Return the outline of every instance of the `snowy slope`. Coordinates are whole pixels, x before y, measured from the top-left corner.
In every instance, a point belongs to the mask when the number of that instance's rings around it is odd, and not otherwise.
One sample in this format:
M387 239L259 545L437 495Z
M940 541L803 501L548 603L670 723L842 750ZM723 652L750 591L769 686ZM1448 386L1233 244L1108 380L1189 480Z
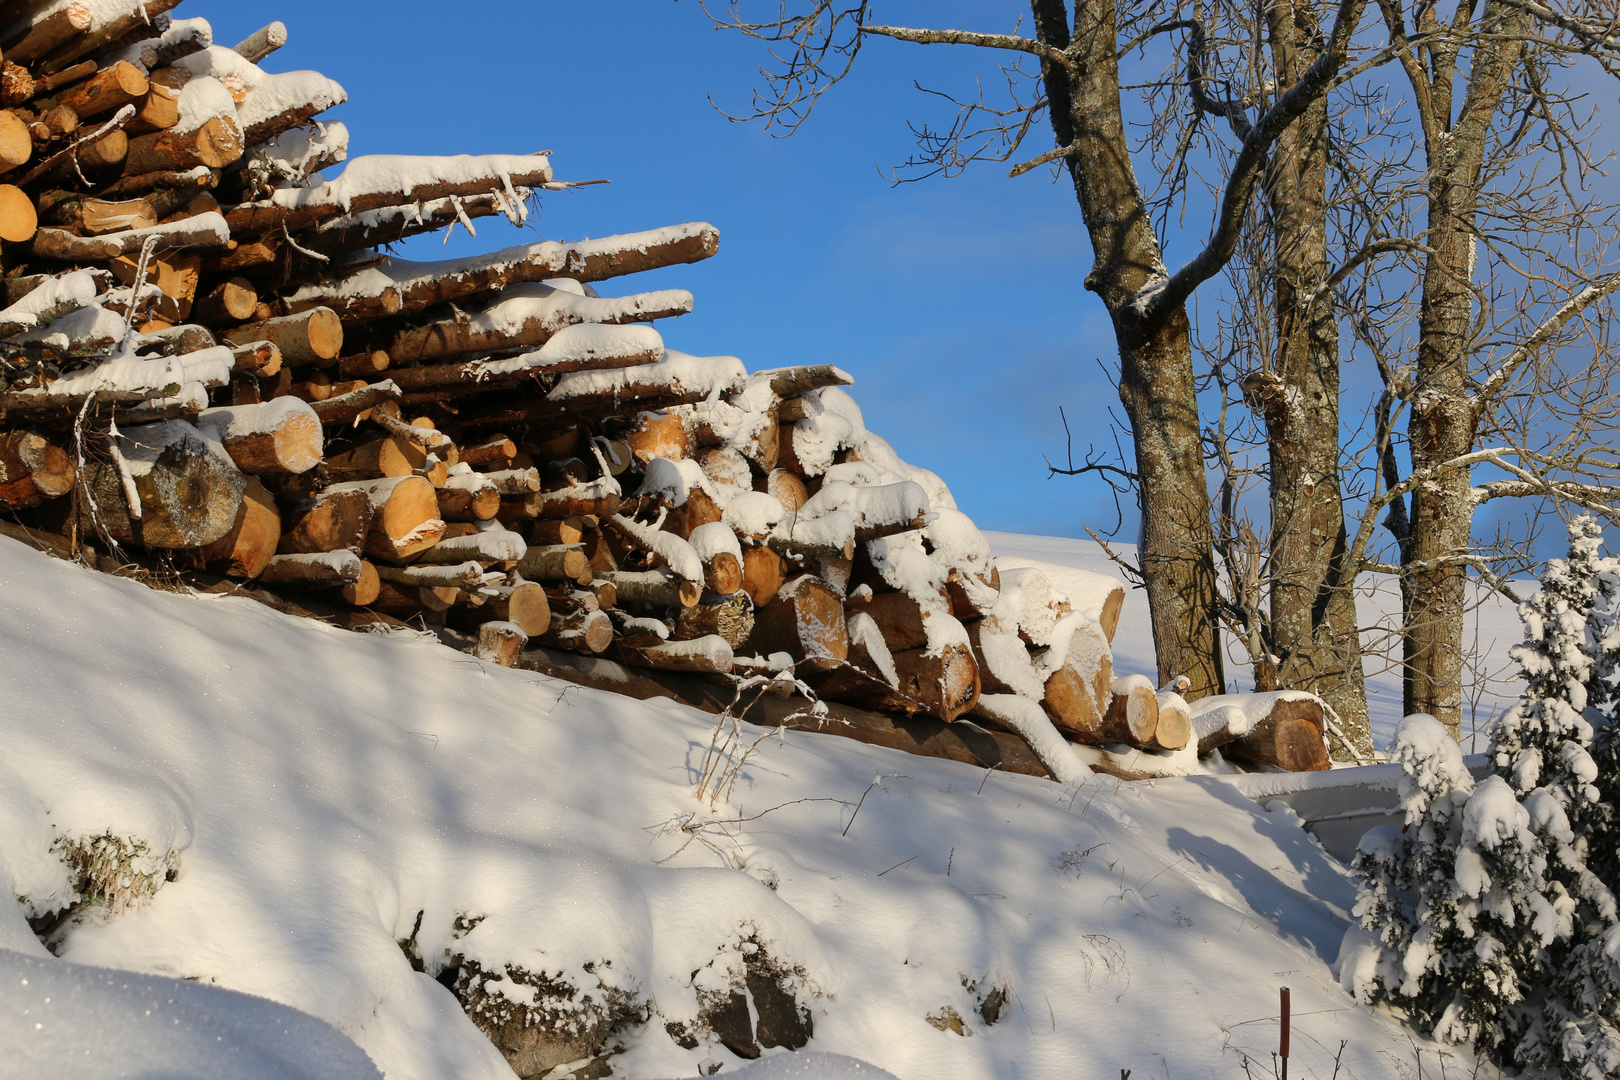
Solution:
M1399 1027L1352 1004L1330 973L1354 894L1350 880L1281 810L1268 814L1219 777L1129 785L1100 777L1070 788L801 732L762 742L727 803L711 809L692 796L714 720L669 702L638 702L480 663L419 638L352 634L281 616L245 600L173 596L76 568L0 539L0 871L20 903L0 905L0 946L44 956L23 918L60 905L68 879L52 843L107 834L144 842L159 885L151 903L71 927L59 946L64 960L200 981L273 999L328 1022L356 1041L390 1080L509 1078L507 1065L430 974L452 941L456 916L483 916L481 959L610 983L646 1004L652 1021L630 1033L615 1076L692 1076L705 1058L736 1074L743 1063L718 1044L683 1050L664 1033L664 1022L691 1019L704 983L737 959L750 936L801 974L816 1026L809 1049L855 1056L904 1078L1135 1076L1234 1077L1245 1053L1267 1060L1277 1041L1277 985L1293 988L1293 1077L1332 1077L1347 1079L1385 1077L1413 1048ZM998 1024L981 1020L978 1003L996 988L1009 997ZM967 1036L926 1023L950 1009L966 1022ZM430 972L414 972L400 944L414 937ZM814 1075L848 1075L847 1067L815 1064Z
M1523 640L1523 630L1515 606L1495 593L1477 593L1465 627L1465 646L1478 654L1475 675L1464 695L1463 741L1465 753L1483 752L1490 723L1520 692L1519 668L1508 656L1509 649ZM1368 655L1364 667L1375 746L1386 749L1403 714L1398 645L1391 632L1399 623L1400 600L1397 586L1390 579L1367 576L1358 595L1358 617ZM1042 570L1060 589L1065 588L1065 569L1079 569L1123 578L1120 569L1090 540L985 532L1001 567L1033 566ZM1114 646L1115 672L1156 673L1146 593L1129 589ZM1252 677L1236 644L1229 644L1226 679L1243 690L1252 687ZM1127 561L1135 561L1135 545L1110 543L1110 548ZM1397 651L1388 659L1371 654L1391 646ZM1534 583L1518 586L1521 595L1534 591Z

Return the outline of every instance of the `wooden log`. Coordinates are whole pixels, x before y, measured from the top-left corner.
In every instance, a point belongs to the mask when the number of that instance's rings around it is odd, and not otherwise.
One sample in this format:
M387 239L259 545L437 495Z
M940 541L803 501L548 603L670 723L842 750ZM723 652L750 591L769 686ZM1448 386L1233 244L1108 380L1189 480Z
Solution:
M502 620L486 622L479 626L477 643L471 654L475 657L492 662L504 667L514 667L528 641L528 636L516 623Z
M126 104L134 103L147 94L149 87L148 79L142 70L129 62L120 60L101 70L73 88L44 103L49 106L64 105L70 107L81 120L93 118L113 111Z
M277 345L285 361L292 364L310 364L337 358L341 352L344 334L342 324L335 313L325 308L315 308L299 313L246 324L223 332L221 336L225 341L235 344L266 339Z
M729 674L733 664L733 645L722 638L712 636L676 641L665 641L649 634L622 639L614 643L607 655L615 661L634 667L715 675Z
M790 515L799 510L810 498L809 492L804 482L800 477L785 469L778 468L772 470L756 483L757 489L775 496Z
M130 4L119 14L103 13L103 21L85 33L71 36L61 45L51 50L40 66L41 70L48 72L61 70L72 66L86 57L105 55L149 36L153 23L177 5L181 0L141 0Z
M642 604L655 608L679 610L696 605L701 599L702 591L700 583L680 580L660 570L639 572L610 570L606 571L592 571L604 581L614 586L619 604Z
M377 594L370 605L374 609L409 618L419 616L438 616L450 610L460 595L460 590L453 588L435 588L404 586L379 580Z
M927 714L950 723L970 711L977 702L981 687L979 670L968 645L955 645L944 648L936 656L923 649L891 652L900 694L922 703Z
M448 587L468 591L482 582L484 567L474 559L462 562L447 564L417 562L407 566L381 566L377 568L380 580L400 585L434 588Z
M361 583L365 575L365 567L370 565L349 550L341 550L320 553L276 555L268 564L258 579L263 583L298 590L340 589ZM374 590L370 599L376 599Z
M6 59L0 66L0 106L8 106L20 105L34 97L37 92L37 85L27 68Z
M1140 676L1114 679L1112 697L1096 738L1097 742L1120 743L1142 747L1151 742L1158 723L1158 704L1156 691L1148 680Z
M1189 705L1177 692L1160 690L1157 695L1159 705L1158 722L1150 748L1172 751L1182 750L1194 740Z
M534 582L520 581L509 585L486 586L479 591L486 600L481 607L474 609L458 609L452 618L470 621L491 619L513 622L530 637L544 634L550 626L552 610L544 588Z
M730 596L737 593L742 589L744 577L742 563L738 556L728 551L719 551L704 562L704 587L707 592L722 596ZM748 606L752 607L752 598Z
M328 489L298 506L291 516L277 549L284 554L316 553L346 549L359 554L364 548L373 513L369 493L363 490Z
M220 283L196 303L196 317L206 323L238 323L252 318L258 306L257 289L249 279L237 276ZM235 339L235 344L251 340L271 340L268 338L255 339Z
M199 418L199 425L212 427L238 468L249 474L296 474L308 471L321 461L323 450L323 434L320 420L309 406L297 398L289 396L259 404L206 409Z
M772 599L755 612L755 631L748 642L747 651L764 656L777 652L786 652L797 662L807 659L847 660L849 645L841 597L825 583L810 575L802 575L783 585Z
M494 435L486 438L478 444L461 448L459 455L459 461L475 467L489 467L502 468L507 467L518 452L516 442L503 435Z
M219 540L200 549L204 563L219 566L221 573L231 577L258 578L276 554L281 532L281 517L275 501L259 479L249 476L238 516L231 530Z
M251 375L257 377L269 377L277 375L282 369L282 358L278 348L268 340L231 346L234 360L232 373Z
M37 215L33 201L20 188L6 184L0 184L0 240L18 243L29 241L37 232Z
M743 548L743 579L742 588L758 607L768 604L775 596L786 578L782 556L767 546L749 546Z
M532 168L501 171L491 166L487 176L458 181L433 180L398 190L351 194L341 203L309 202L295 207L268 201L238 204L226 217L233 234L252 235L272 231L297 233L328 221L393 207L420 204L453 197L462 198L520 188L533 189L550 181L552 176L549 164L544 156L535 156Z
M628 446L635 461L643 465L656 458L677 460L689 457L692 449L691 435L681 415L665 411L643 411L635 414L621 435L622 441Z
M125 175L130 176L157 171L179 171L201 166L213 169L223 168L241 158L244 147L241 133L234 119L227 117L211 117L195 127L184 130L178 126L127 139L124 157Z
M712 636L719 636L733 649L740 648L750 636L754 628L754 606L745 592L737 591L728 596L708 598L695 605L680 609L675 627L670 636L674 641L685 641Z
M86 3L74 2L46 11L30 12L27 17L10 27L0 45L6 58L17 64L30 64L61 47L75 37L84 34L92 26L92 10Z
M133 102L136 112L124 130L130 135L150 134L176 127L180 121L179 98L175 90L155 82L150 82L146 93Z
M150 548L199 548L223 537L235 524L247 481L218 444L181 419L125 429L115 446L125 461L139 500L138 516L130 504L119 468L100 461L86 471L85 484L95 503L94 510L82 499L80 531L95 536L103 528L119 542L137 541Z
M359 379L368 381L390 366L390 359L387 353L381 350L369 350L341 357L333 361L320 361L321 364L330 364L340 377L346 379Z
M340 274L299 288L293 302L336 303L359 292L375 294L394 288L402 298L402 314L413 314L438 304L454 302L514 285L567 277L583 282L593 282L665 266L698 261L712 256L718 249L718 231L706 224L697 223L670 229L563 244L547 241L479 256L432 264L387 258L362 279ZM365 232L354 237L352 247L374 246L401 238ZM456 220L452 207L448 220ZM443 220L430 227L443 227Z
M612 620L602 611L587 611L582 608L566 613L555 613L548 628L542 633L530 636L539 644L563 650L598 655L606 651L613 641Z
M471 470L457 471L452 467L438 491L440 517L447 521L462 522L488 521L496 517L501 503L499 491L484 475Z
M444 531L445 523L437 517L437 496L432 484L419 476L402 476L390 478L342 483L328 488L327 493L350 490L364 492L370 501L372 516L364 547L364 552L389 564L402 564L415 554L437 543Z
M692 488L687 494L686 501L671 511L665 521L664 530L683 538L689 538L696 531L709 525L723 522L723 511L710 495L700 488Z
M401 395L399 388L392 381L384 380L334 396L311 406L324 425L347 424L383 403L397 400Z
M804 365L767 370L757 373L754 378L768 380L772 390L779 399L799 398L813 390L829 386L846 386L854 384L850 375L834 365Z
M744 719L767 730L779 724L823 737L842 737L915 755L957 761L974 769L974 782L986 770L1050 777L1049 771L1021 738L1009 733L987 731L966 720L948 724L926 717L895 717L835 702L827 703L827 717L811 715L802 698L781 699L762 692L756 697L745 697ZM595 658L588 661L559 652L533 647L525 651L519 666L582 685L593 686L640 699L669 698L716 715L732 706L734 689L678 673L650 670L636 671Z
M0 173L8 172L28 162L33 155L34 147L28 125L14 113L9 111L0 111Z
M588 558L578 546L556 547L530 547L516 567L524 578L535 581L569 581L581 584L589 583L593 575Z
M39 434L25 431L11 431L0 435L0 508L11 510L33 507L66 494L72 489L77 473L74 460L68 453Z
M579 517L535 520L531 525L529 535L530 544L538 546L548 546L578 544L584 540L586 526L584 519Z
M418 443L390 436L365 443L351 450L328 455L323 465L326 475L333 477L351 477L360 478L393 477L414 475L427 466L427 453Z
M861 611L874 620L886 644L891 651L900 651L926 648L928 644L927 617L917 602L904 592L893 591L874 593L861 604Z
M1045 683L1041 704L1059 729L1074 736L1077 741L1094 743L1102 738L1103 719L1112 700L1112 658L1105 655L1100 663L1089 675L1073 663L1066 663L1050 676Z
M1223 755L1230 759L1275 766L1288 771L1315 771L1332 767L1324 737L1325 726L1320 701L1304 696L1295 697L1279 694L1272 698L1270 705L1245 734L1220 745ZM1201 734L1200 741L1201 752L1206 740Z
M233 50L251 62L257 64L285 44L288 39L287 29L284 23L278 20L268 24L234 46Z

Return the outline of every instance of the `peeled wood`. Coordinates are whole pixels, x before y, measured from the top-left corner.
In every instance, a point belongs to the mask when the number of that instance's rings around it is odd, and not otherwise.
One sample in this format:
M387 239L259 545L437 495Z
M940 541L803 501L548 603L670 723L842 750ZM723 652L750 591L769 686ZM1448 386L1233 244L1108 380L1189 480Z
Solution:
M666 411L643 411L635 414L621 436L636 461L643 465L656 458L679 460L689 457L692 449L691 436L681 415Z
M124 173L131 176L162 170L183 170L199 166L215 169L223 168L241 158L244 147L241 133L234 119L226 117L212 117L193 129L183 132L171 128L128 139Z
M796 661L813 658L843 661L848 658L849 644L841 597L823 582L813 577L801 576L781 588L772 600L755 612L755 629L749 644L749 651L766 657L775 652L786 652Z
M587 583L593 575L588 559L579 547L530 547L516 569L527 579L537 581L570 581L582 584Z
M1331 764L1324 737L1324 722L1320 703L1311 697L1292 700L1278 700L1267 715L1253 726L1249 732L1221 747L1223 755L1230 759L1277 766L1288 771L1315 771L1330 768Z
M343 326L335 313L325 308L315 308L304 312L243 325L223 332L223 339L234 344L258 340L269 340L278 346L285 361L292 364L313 363L338 357L343 345Z
M0 173L14 169L30 160L34 149L28 125L14 113L7 111L0 111Z
M606 613L599 611L587 611L582 608L568 613L555 613L548 628L543 633L531 636L538 644L574 652L600 654L606 651L613 641L612 621Z
M785 580L783 559L778 553L768 547L745 547L743 549L743 577L742 588L757 606L763 606L772 600Z
M69 493L77 476L73 458L39 434L22 431L12 431L0 436L0 508L11 510L27 508Z
M101 70L82 83L51 101L49 105L65 105L73 109L79 118L88 119L110 112L126 104L133 103L148 93L149 85L146 75L134 65L126 61L120 61Z
M680 610L675 628L671 635L673 640L689 640L712 635L721 637L734 649L740 648L750 636L755 624L753 603L745 593L739 591L725 597L705 599L698 604Z
M257 578L275 555L281 533L281 518L275 500L256 477L249 477L237 519L230 532L219 540L201 549L202 559L209 564L223 564L220 572L232 577Z
M20 243L32 239L37 229L37 215L33 201L20 189L12 185L0 185L0 240Z
M891 652L900 693L921 703L928 714L949 723L970 711L977 702L981 687L979 669L968 646L947 646L939 655L931 655L924 649Z
M287 408L281 403L270 403L231 407L231 427L221 432L223 446L241 471L255 475L304 473L320 462L323 449L322 426L312 410Z

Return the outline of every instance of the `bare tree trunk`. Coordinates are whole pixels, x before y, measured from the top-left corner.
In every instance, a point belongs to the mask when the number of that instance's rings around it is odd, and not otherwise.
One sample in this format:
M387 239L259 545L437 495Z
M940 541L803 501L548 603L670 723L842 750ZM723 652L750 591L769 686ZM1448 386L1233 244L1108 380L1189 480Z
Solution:
M1085 284L1103 300L1113 319L1121 359L1120 396L1133 431L1142 515L1139 555L1149 597L1160 680L1186 675L1191 681L1188 699L1222 692L1224 684L1210 518L1188 323L1183 305L1154 327L1143 327L1132 302L1143 288L1166 277L1162 256L1131 165L1121 106L1115 6L1111 3L1077 4L1072 40L1063 0L1031 0L1037 38L1055 48L1080 52L1072 70L1043 58L1043 72L1057 144L1078 148L1066 160L1096 259Z
M1425 263L1417 358L1408 431L1414 475L1436 469L1436 475L1412 492L1411 541L1404 549L1404 709L1436 715L1455 737L1460 736L1467 569L1458 559L1470 551L1473 507L1471 470L1439 468L1473 449L1479 426L1469 378L1474 297L1471 287L1480 178L1490 131L1509 86L1532 20L1523 10L1496 0L1484 6L1477 28L1491 34L1475 42L1464 95L1453 124L1453 81L1458 77L1456 44L1428 50L1432 73L1403 57L1417 95L1425 132L1429 166L1427 259ZM1400 19L1386 0L1386 20Z
M1279 686L1312 690L1332 706L1358 750L1372 750L1353 582L1345 579L1346 531L1339 470L1339 344L1332 292L1322 287L1329 274L1327 241L1327 100L1319 98L1279 137L1267 186L1272 215L1277 343L1272 379L1260 379L1249 401L1264 416L1269 450L1270 536L1270 617ZM1319 57L1321 40L1319 20L1312 6L1281 0L1265 8L1277 85L1293 85Z

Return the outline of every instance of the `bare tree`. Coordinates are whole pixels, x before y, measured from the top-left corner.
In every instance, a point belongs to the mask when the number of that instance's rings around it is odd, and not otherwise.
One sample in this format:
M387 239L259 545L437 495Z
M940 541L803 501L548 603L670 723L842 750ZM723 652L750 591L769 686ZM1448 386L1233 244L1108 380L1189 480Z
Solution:
M748 116L791 131L806 119L819 96L847 75L868 41L875 37L914 43L967 46L1002 53L1010 100L999 107L979 98L956 100L957 118L946 131L919 127L919 155L908 164L925 173L956 171L973 161L1013 161L1044 118L1056 147L1013 166L1012 176L1055 162L1068 172L1092 245L1093 263L1084 285L1101 299L1112 320L1119 354L1119 392L1131 430L1142 525L1138 558L1150 601L1160 677L1187 675L1193 697L1224 690L1212 529L1187 303L1194 290L1222 270L1236 250L1254 194L1271 165L1278 139L1343 76L1366 0L1342 0L1311 61L1292 65L1251 122L1247 104L1209 93L1200 45L1180 55L1188 77L1179 85L1195 98L1195 113L1226 118L1237 139L1237 149L1219 161L1222 178L1209 240L1200 252L1172 274L1132 160L1119 58L1149 44L1173 50L1178 30L1199 36L1198 19L1175 18L1166 4L1031 0L1029 33L992 33L886 26L873 21L874 0L778 0L770 17L750 21L736 3L716 23L772 44L773 64ZM1185 174L1160 177L1169 200L1183 187Z

